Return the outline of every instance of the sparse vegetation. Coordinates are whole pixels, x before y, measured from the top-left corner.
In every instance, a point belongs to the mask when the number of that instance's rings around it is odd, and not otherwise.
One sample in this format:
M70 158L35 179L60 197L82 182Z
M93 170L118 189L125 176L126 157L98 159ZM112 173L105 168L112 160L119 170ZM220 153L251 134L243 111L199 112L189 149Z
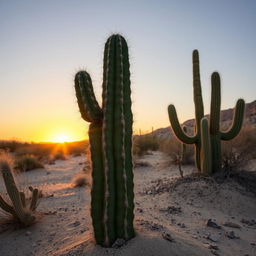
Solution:
M22 155L24 156L17 157L14 162L14 168L22 172L26 172L32 170L40 168L44 168L44 165L33 155Z
M186 165L190 165L194 163L194 150L192 145L186 145L186 149L184 153L183 155L182 151L182 143L181 143L174 137L173 137L169 139L161 142L160 145L159 150L166 154L166 155L170 156L170 164L173 164L178 165L178 164L182 157L182 164Z
M146 134L148 135L135 136L133 140L133 154L139 156L145 155L146 154L150 151L155 151L159 149L159 143L156 137L151 134Z
M256 153L255 149L256 141L256 135L255 131L256 127L254 126L244 126L241 131L239 135L234 139L231 141L226 141L222 142L223 153L222 162L222 167L227 171L238 170L244 166L251 160L256 159Z
M13 140L15 141L0 141L0 149L6 152L10 152L16 154L14 155L18 157L26 155L32 155L36 156L39 160L43 160L48 159L57 152L61 151L62 152L66 155L77 155L86 153L88 146L88 141L69 142L65 143L26 143L17 141Z

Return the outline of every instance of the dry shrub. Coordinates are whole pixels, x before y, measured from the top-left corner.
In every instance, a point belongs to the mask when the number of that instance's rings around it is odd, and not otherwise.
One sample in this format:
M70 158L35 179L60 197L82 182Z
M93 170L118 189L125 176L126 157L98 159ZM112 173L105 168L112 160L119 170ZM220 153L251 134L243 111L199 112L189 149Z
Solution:
M67 142L68 143L26 143L13 140L14 141L0 141L0 149L4 150L6 152L11 152L16 153L14 154L18 156L29 155L33 155L37 157L39 159L49 159L52 154L52 153L56 151L56 148L65 148L65 153L67 154L71 154L75 156L77 156L85 153L87 148L89 144L88 141Z
M155 151L159 149L159 143L156 137L150 134L151 135L147 135L135 136L133 139L133 154L139 156L145 155L146 154L150 151Z
M16 140L13 140L9 141L0 141L0 149L2 149L6 152L10 152L12 153L19 149L20 148L25 146L29 143L26 143L20 142Z
M67 158L64 153L60 151L61 152L57 152L52 156L51 160L67 160Z
M28 144L30 143L25 143L27 144L24 144L15 150L15 155L19 157L21 156L28 155L33 155L37 157L39 159L41 159L49 157L54 147L53 144L48 143L46 144L34 143Z
M186 148L185 153L183 159L182 158L182 143L179 141L174 137L171 138L161 142L160 145L160 151L161 151L167 155L170 156L170 160L171 164L175 164L176 165L180 164L181 158L182 160L182 164L186 165L190 165L194 164L194 149L193 145L186 145Z
M89 184L88 180L86 176L87 175L83 173L79 173L77 174L73 177L72 182L75 188L76 187L80 187L85 186Z
M22 172L30 171L31 170L40 168L44 168L43 164L41 164L37 158L33 155L26 155L19 157L16 160L15 158L14 165L15 169L17 169Z
M229 170L229 171L238 169L244 166L249 161L253 159L256 159L256 153L255 149L256 141L256 127L254 126L244 126L238 136L232 140L228 141L222 141L222 166L225 170Z
M83 154L87 154L86 153L88 149L89 145L88 141L81 141L77 142L71 142L67 144L68 150L68 152L69 154L75 156L73 157L80 156Z

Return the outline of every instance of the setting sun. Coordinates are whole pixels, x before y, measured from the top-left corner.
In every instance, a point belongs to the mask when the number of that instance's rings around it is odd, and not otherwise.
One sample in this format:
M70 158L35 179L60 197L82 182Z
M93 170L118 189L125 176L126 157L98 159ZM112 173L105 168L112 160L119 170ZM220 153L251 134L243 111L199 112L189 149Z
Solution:
M55 142L61 143L74 141L74 139L70 138L72 137L67 134L59 134L55 136L54 136L52 140L50 141Z

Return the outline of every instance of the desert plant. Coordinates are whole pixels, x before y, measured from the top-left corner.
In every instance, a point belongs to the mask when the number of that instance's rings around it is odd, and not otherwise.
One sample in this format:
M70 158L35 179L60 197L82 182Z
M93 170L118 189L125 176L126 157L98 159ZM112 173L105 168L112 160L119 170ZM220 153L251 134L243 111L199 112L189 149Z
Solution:
M149 151L155 151L159 149L159 143L156 137L150 134L146 134L148 135L141 135L134 137L133 144L133 154L136 155L140 156L144 155Z
M85 173L79 173L75 175L72 179L72 183L74 186L75 187L80 187L88 185L89 183L87 179L87 177Z
M131 153L132 139L132 126L133 118L131 110L131 99L129 61L127 44L124 38L117 34L109 37L105 45L104 55L103 78L103 106L101 109L96 99L93 90L92 82L89 74L85 71L78 72L75 77L75 88L79 108L83 119L91 123L89 127L89 136L92 166L92 172L91 213L95 239L98 244L105 246L111 246L117 238L128 239L134 237L133 220L134 215L133 212L134 206L132 152Z
M24 172L32 170L39 168L44 168L43 164L41 164L37 158L35 156L31 155L26 155L16 158L14 164L16 169L21 170L19 171Z
M223 141L222 144L222 153L223 151L222 160L222 165L227 171L231 171L238 170L242 168L247 165L250 160L256 159L256 154L255 149L256 139L255 126L244 126L241 131L240 133L234 140L230 141Z
M15 182L13 172L10 163L7 158L5 159L1 156L0 163L0 171L2 175L6 188L6 189L11 201L11 204L4 200L4 199L0 194L0 207L6 212L12 215L21 222L24 226L28 226L32 224L36 221L36 217L35 212L38 202L40 191L36 188L29 187L30 192L31 190L32 196L31 201L26 200L24 192L18 190L18 188Z
M214 172L219 170L221 166L221 140L230 140L234 138L239 132L241 128L242 124L245 104L244 100L239 99L236 104L234 117L232 126L228 131L224 132L220 131L219 125L220 121L220 106L221 102L220 87L220 78L218 73L214 72L211 77L212 94L211 95L211 108L210 117L209 132L211 143L212 166L211 170ZM195 115L195 134L191 137L182 131L177 115L177 113L174 105L169 105L168 109L169 117L171 124L173 130L178 139L187 144L195 144L195 152L196 166L200 172L204 172L201 165L201 156L205 155L202 151L201 130L201 121L204 116L204 109L201 88L200 76L199 61L199 55L197 50L193 50L193 83L194 93Z
M171 137L160 142L159 145L159 150L169 156L170 164L172 164L179 165L179 161L181 165L189 165L193 164L193 149L192 145L188 145L180 141L175 137Z
M59 151L60 152L56 152L52 157L53 160L67 160L67 158L63 152Z

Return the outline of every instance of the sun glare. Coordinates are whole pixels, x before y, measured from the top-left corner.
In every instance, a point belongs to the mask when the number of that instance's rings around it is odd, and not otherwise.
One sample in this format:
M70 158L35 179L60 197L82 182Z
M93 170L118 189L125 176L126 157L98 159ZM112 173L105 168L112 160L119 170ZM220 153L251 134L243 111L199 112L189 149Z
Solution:
M59 134L55 136L52 140L52 142L54 142L61 143L74 141L69 135L65 134Z

